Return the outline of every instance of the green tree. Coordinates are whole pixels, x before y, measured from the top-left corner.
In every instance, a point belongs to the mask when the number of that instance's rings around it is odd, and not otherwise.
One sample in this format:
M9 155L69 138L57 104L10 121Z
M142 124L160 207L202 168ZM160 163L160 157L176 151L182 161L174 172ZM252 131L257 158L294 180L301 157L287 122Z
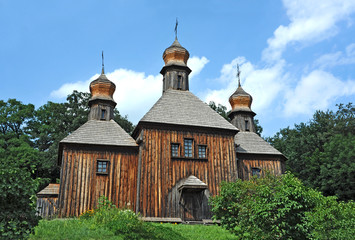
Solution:
M10 99L6 102L0 100L0 180L0 235L1 239L21 239L28 235L33 227L37 225L38 219L35 214L34 196L38 186L38 181L33 179L35 175L36 166L40 164L39 155L39 151L33 148L32 143L23 130L25 125L32 119L34 107L32 104L24 104L14 99Z
M307 123L296 124L293 130L289 127L282 129L272 137L266 140L281 152L287 156L286 166L288 170L292 172L308 186L319 189L326 195L337 195L340 200L344 200L355 199L355 181L354 183L355 167L353 161L354 157L354 147L355 120L354 116L355 110L351 102L347 105L339 104L337 112L329 111L316 111L311 120Z

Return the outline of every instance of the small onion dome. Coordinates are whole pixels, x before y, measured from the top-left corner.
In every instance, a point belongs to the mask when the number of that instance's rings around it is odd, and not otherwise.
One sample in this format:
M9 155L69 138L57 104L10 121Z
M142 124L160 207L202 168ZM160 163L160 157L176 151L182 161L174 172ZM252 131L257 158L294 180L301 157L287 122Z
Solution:
M183 47L180 44L176 38L172 45L166 49L165 50L163 54L163 59L165 63L165 66L172 65L177 65L186 66L189 58L189 52Z
M90 84L90 91L92 95L90 102L94 100L99 99L113 101L113 95L115 91L116 87L114 83L109 80L103 72L97 79L92 81Z
M245 92L241 86L239 86L235 92L230 96L229 101L231 105L232 109L232 111L243 111L252 112L251 108L252 100L252 96L246 92Z

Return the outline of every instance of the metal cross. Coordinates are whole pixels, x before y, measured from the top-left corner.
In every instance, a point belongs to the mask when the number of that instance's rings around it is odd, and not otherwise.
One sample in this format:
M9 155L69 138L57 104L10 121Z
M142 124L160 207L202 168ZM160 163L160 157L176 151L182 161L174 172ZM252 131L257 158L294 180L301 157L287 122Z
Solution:
M239 69L239 64L237 64L237 74L236 75L238 79L238 87L241 87L240 80L240 75L241 71Z
M174 32L175 30L175 39L177 39L177 30L178 24L178 20L176 17L176 23L175 28Z
M102 49L102 74L104 74L104 54Z

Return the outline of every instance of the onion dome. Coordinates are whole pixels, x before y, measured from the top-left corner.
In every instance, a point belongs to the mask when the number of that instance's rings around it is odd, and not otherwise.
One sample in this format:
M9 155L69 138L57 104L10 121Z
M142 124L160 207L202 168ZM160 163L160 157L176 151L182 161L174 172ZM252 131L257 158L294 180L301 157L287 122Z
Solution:
M171 46L166 49L165 50L163 54L163 59L165 63L165 66L174 65L176 65L187 66L187 62L189 58L189 53L185 48L181 46L176 37L175 40Z
M231 105L232 109L232 111L245 111L252 112L251 108L252 100L253 100L251 95L244 91L244 89L239 85L236 91L230 96L229 101Z
M104 73L104 69L102 69L102 73L101 74L97 79L92 81L90 84L90 91L92 95L91 99L89 101L89 106L95 100L100 100L98 99L112 101L115 103L113 97L116 87L114 83L109 80Z

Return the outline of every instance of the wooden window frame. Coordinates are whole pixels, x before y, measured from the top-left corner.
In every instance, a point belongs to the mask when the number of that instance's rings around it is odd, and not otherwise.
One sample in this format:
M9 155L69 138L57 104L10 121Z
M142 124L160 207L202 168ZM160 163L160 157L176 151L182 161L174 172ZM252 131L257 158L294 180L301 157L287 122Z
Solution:
M198 147L197 151L198 153L198 158L201 159L207 159L207 145L199 144ZM201 153L200 155L201 152L200 149L203 148L204 148L204 157L201 157Z
M176 143L174 142L170 144L171 148L171 156L172 158L176 158L180 157L180 143ZM176 157L173 153L173 146L177 146L177 154Z
M109 174L110 164L110 160L104 159L97 159L96 164L96 174L99 175L107 175ZM99 173L99 163L106 163L106 170L105 172L101 171Z
M191 138L184 138L184 157L187 158L193 158L194 156L194 140ZM191 141L191 147L188 149L186 149L187 144L186 143L187 141ZM191 151L191 155L189 154ZM186 151L187 150L189 151Z

